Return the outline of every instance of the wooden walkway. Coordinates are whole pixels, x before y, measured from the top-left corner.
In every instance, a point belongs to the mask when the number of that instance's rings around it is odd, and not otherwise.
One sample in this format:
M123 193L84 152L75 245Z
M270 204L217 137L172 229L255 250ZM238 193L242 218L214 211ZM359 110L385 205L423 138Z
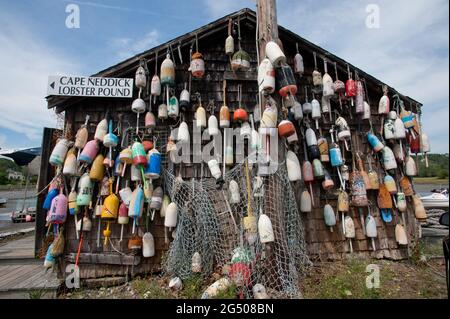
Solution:
M4 244L0 245L0 299L17 298L55 298L57 290L60 285L60 281L52 270L46 271L42 260L34 259L34 236L28 236L20 239L10 241Z

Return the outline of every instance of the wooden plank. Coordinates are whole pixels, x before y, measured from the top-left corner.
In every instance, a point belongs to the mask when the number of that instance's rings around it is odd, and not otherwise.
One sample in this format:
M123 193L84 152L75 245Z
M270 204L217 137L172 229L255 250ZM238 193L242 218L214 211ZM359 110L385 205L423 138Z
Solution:
M13 272L21 266L19 265L6 265L4 266L0 266L0 287L3 280L5 280L9 275L10 277L10 273Z
M56 130L51 128L44 128L41 149L41 164L38 181L38 190L41 191L50 181L50 174L51 170L48 161L52 150L53 144L53 135ZM42 246L45 234L45 225L46 213L42 210L42 205L45 199L45 192L37 197L36 210L36 220L35 243L34 250L35 256L38 256L40 250Z
M140 264L141 260L141 256L124 256L116 254L102 254L86 253L82 253L79 257L79 261L82 265L83 263L92 264L97 264L120 265L132 265L136 266ZM75 262L76 258L76 253L70 253L67 257L68 262Z
M20 283L23 279L27 278L29 274L33 273L35 271L34 266L35 265L22 265L14 272L10 272L10 277L9 275L6 279L2 280L0 290L7 290L12 286L13 286L18 283Z

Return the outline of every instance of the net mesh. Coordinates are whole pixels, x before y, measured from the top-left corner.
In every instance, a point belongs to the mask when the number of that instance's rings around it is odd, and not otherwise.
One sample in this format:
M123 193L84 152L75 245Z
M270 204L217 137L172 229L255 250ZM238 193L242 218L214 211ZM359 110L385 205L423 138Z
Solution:
M248 200L246 167L244 163L235 166L224 175L225 184L222 189L218 189L215 179L211 178L184 181L170 170L164 171L165 191L178 206L178 223L163 266L165 273L177 276L183 280L195 275L192 271L192 257L196 251L201 255L202 263L201 275L207 277L214 271L232 269L231 264L232 257L237 251L244 252L245 258L250 270L250 274L245 281L236 281L241 292L247 299L252 297L251 287L258 283L263 284L271 297L296 298L301 297L299 286L300 274L311 264L307 255L303 222L296 203L294 192L288 179L285 165L280 165L276 173L268 176L256 177L257 169L249 169L251 184L249 204ZM250 205L256 218L263 212L271 219L274 235L274 242L263 245L260 241L258 234L251 234L244 229L243 218L247 216L248 205ZM239 186L239 200L231 201L228 186L233 179Z

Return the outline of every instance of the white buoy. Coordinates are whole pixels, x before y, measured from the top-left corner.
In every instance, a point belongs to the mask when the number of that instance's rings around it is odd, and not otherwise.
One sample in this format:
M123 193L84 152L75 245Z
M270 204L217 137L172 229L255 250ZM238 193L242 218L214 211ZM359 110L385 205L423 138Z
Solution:
M230 203L231 204L236 204L240 203L240 194L239 187L238 183L234 180L231 180L229 184Z
M304 213L310 213L312 210L312 201L311 196L307 190L304 190L301 195L300 206L300 211Z
M301 167L297 156L294 152L290 151L288 151L286 155L286 162L288 174L288 177L291 182L293 182L301 180Z
M155 246L154 239L153 235L149 232L146 232L143 236L142 240L143 242L143 257L147 258L152 257L155 255Z
M266 45L266 55L274 67L279 67L281 64L286 63L286 57L281 49L278 44L273 41L269 41Z

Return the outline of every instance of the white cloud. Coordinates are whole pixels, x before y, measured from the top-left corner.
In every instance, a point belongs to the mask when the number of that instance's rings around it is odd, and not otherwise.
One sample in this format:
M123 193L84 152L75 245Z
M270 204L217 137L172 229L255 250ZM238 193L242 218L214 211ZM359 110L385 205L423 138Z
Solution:
M53 111L47 109L47 105L45 100L47 80L48 75L53 74L76 73L77 66L69 62L69 58L56 54L52 48L47 44L40 42L39 37L31 33L26 29L26 25L3 13L0 17L2 21L2 27L0 31L0 60L4 62L0 64L0 108L1 112L0 121L0 126L21 134L33 142L29 144L35 144L40 142L40 137L44 126L54 127L56 123Z
M135 55L144 51L152 48L160 43L160 33L156 30L152 30L143 37L139 39L135 38L115 38L111 40L110 45L117 53L118 58L123 59L129 58Z

